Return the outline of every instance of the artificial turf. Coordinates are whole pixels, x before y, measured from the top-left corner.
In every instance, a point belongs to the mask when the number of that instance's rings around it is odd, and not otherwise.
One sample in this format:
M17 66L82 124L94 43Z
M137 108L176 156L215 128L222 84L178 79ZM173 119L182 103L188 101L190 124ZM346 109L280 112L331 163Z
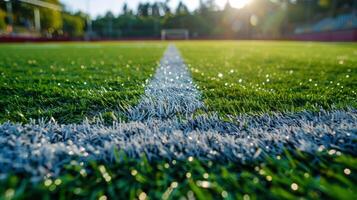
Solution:
M356 173L357 160L355 155L350 155L335 149L329 149L313 155L296 151L285 153L277 157L268 157L262 161L250 163L226 163L195 159L171 161L163 160L149 162L144 157L140 160L128 158L120 152L116 152L120 162L111 164L93 162L88 165L74 161L68 165L60 177L47 177L34 184L27 174L15 174L7 176L0 176L0 198L9 199L37 198L84 199L139 199L150 198L177 199L181 197L188 199L259 199L264 198L295 199L300 197L307 199L356 199L357 178ZM177 45L192 71L193 78L202 92L204 101L209 111L218 112L222 115L232 115L246 113L284 112L291 111L344 108L356 108L357 52L355 44L279 42L219 42L178 42ZM166 45L159 43L128 43L56 44L0 45L0 121L27 122L29 118L53 117L63 123L71 123L80 122L85 117L92 117L100 113L106 113L128 105L135 105L143 91L143 85L154 71Z
M328 43L306 42L233 41L218 42L214 41L202 42L179 42L177 45L192 72L194 81L202 92L204 101L209 111L217 112L223 115L233 115L249 113L253 114L275 112L293 112L305 110L334 109L344 109L348 107L357 108L357 45L353 43Z
M356 157L345 155L338 151L332 151L316 155L311 155L298 152L291 153L287 152L274 158L269 157L263 162L255 162L247 164L227 163L220 163L209 161L200 161L190 157L188 160L178 161L174 160L170 161L165 160L149 162L144 157L140 160L128 159L118 151L117 156L121 157L120 162L109 165L92 162L88 166L74 161L66 167L66 173L59 177L46 177L35 185L26 176L18 175L12 175L0 181L0 192L4 199L49 199L53 198L60 199L126 199L197 199L201 200L212 199L337 199L344 199L348 200L357 198L356 189L357 176L355 175L357 168L357 161Z
M144 90L145 83L155 71L166 45L158 43L147 43L55 43L33 44L0 44L0 122L10 121L17 122L29 122L29 118L35 119L44 118L48 120L52 117L60 123L78 123L83 121L86 117L90 118L101 115L112 120L123 116L114 116L113 111L124 111L126 106L135 106Z

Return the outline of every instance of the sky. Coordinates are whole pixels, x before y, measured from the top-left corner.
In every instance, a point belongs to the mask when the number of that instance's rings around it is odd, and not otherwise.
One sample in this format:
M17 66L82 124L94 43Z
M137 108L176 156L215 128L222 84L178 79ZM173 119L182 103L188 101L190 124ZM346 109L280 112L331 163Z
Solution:
M141 2L153 2L159 0L59 0L63 3L72 11L76 11L80 10L85 12L89 12L92 17L96 17L100 15L104 15L107 11L111 11L116 15L120 13L122 9L124 3L126 2L131 9L136 9L140 1ZM199 5L199 0L181 0L183 2L188 6L189 10L195 10ZM251 0L229 0L232 6L238 8L242 7L247 4ZM228 0L216 0L216 4L222 9ZM170 0L170 5L172 9L176 8L180 0L175 0Z
M136 9L139 2L154 2L157 0L59 0L63 3L72 11L76 11L81 10L87 12L88 10L92 17L95 17L99 15L104 15L107 11L111 11L116 15L120 13L125 2L128 4L129 8L137 10ZM199 4L199 0L182 0L189 8L191 10L197 8ZM169 5L173 8L176 8L178 3L179 3L179 0L171 0Z

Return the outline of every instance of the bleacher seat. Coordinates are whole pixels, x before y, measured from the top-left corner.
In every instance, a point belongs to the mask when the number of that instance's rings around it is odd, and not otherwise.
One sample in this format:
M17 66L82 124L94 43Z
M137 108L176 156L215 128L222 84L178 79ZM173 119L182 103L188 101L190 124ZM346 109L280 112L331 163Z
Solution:
M357 15L353 13L348 13L350 14L343 14L333 18L331 17L326 18L319 21L315 23L310 25L306 25L298 27L295 28L294 33L299 34L303 33L318 32L332 31L348 29L352 29L357 28Z

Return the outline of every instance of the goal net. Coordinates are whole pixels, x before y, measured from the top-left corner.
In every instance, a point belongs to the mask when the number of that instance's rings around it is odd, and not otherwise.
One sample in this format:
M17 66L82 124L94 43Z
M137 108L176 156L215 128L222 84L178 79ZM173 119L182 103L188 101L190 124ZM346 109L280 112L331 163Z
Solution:
M161 39L164 40L188 40L189 38L189 31L186 29L163 29L161 32Z

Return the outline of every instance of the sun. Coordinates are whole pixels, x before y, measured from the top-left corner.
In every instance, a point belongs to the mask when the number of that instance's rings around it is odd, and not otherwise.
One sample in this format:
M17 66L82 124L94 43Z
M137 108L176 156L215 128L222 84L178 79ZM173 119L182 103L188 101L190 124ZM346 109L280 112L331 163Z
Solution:
M251 0L216 0L217 5L222 8L225 6L227 1L229 1L231 6L235 8L241 8L250 3Z

